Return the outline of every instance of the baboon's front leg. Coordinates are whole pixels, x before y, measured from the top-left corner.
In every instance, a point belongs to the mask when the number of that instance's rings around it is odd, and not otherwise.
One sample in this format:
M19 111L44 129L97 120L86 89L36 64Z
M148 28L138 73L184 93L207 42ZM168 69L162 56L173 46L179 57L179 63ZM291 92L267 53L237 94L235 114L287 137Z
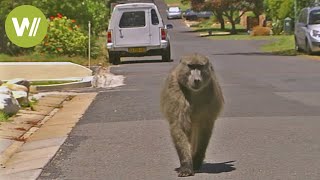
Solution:
M183 130L179 125L171 125L170 131L171 129L171 135L176 149L180 160L180 167L178 170L178 176L180 177L193 176L194 174L192 162L191 147L187 136Z

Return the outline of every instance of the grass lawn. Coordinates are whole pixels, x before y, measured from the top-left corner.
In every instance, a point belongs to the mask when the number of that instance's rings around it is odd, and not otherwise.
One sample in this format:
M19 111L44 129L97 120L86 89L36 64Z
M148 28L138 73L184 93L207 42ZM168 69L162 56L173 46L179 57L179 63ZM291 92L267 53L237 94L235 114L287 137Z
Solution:
M0 122L6 122L8 120L9 116L4 113L5 112L0 111Z
M76 81L33 81L32 80L31 85L37 86L42 85L49 85L62 84L74 82L78 82Z
M63 56L43 55L33 54L27 55L15 56L11 56L4 54L0 54L0 62L70 62L78 64L85 66L88 66L88 59L83 57L72 57ZM91 65L96 65L100 63L104 64L107 62L106 61L105 57L99 57L96 59L91 59Z
M296 55L298 54L295 50L294 36L292 35L280 35L278 36L271 36L271 40L270 43L265 44L261 49L266 52L271 52L275 54L282 55Z
M189 8L191 7L189 2L186 4L182 4L180 0L165 0L165 3L169 6L177 6L181 8L183 12L184 11L187 9L191 9Z
M235 35L211 36L207 38L209 38L215 40L266 40L266 43L261 47L261 51L268 52L279 55L286 55L290 56L299 54L295 51L294 46L294 39L293 35L288 35L268 36L253 36L246 34L239 34Z

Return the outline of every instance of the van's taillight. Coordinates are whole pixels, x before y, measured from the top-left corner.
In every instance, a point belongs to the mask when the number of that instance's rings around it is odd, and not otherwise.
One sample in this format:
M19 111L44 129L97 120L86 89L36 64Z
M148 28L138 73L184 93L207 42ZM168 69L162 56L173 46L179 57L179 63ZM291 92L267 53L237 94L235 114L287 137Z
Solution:
M111 43L112 41L112 35L111 31L108 31L107 34L107 43Z
M166 33L165 29L162 29L161 27L161 40L166 40Z

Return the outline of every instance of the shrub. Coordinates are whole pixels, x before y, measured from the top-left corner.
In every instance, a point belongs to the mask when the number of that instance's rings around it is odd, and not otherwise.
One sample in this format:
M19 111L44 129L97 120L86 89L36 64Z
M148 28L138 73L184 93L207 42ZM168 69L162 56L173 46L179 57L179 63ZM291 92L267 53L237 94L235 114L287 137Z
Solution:
M75 19L78 25L81 25L82 30L88 31L88 21L91 21L91 32L95 35L97 35L108 27L108 19L110 15L109 7L111 2L115 2L115 0L108 0L104 1L100 0L65 0L61 1L47 0L27 0L32 2L32 4L42 10L47 17L54 16L59 12L71 19ZM28 1L24 0L22 1ZM16 1L18 0L13 0Z
M280 35L282 33L283 29L283 21L278 20L274 20L276 21L273 21L272 26L272 31L274 35Z
M78 25L75 24L75 20L68 19L67 17L62 15L58 13L57 17L50 17L49 25L47 35L41 44L37 46L36 51L40 53L74 56L78 55L85 56L87 49L87 43L88 39L86 35L82 33Z
M99 57L102 53L101 47L95 38L91 40L91 55L90 53L91 58L94 58L95 59Z
M252 31L251 34L253 36L269 36L270 34L271 29L268 27L255 26Z

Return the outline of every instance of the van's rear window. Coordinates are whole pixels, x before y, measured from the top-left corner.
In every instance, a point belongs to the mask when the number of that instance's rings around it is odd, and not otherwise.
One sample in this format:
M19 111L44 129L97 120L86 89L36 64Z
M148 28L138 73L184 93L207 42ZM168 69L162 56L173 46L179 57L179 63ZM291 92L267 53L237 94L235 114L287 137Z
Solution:
M130 12L124 12L121 17L119 25L120 28L127 28L140 27L144 27L146 25L145 18L145 12L143 11L134 11Z

